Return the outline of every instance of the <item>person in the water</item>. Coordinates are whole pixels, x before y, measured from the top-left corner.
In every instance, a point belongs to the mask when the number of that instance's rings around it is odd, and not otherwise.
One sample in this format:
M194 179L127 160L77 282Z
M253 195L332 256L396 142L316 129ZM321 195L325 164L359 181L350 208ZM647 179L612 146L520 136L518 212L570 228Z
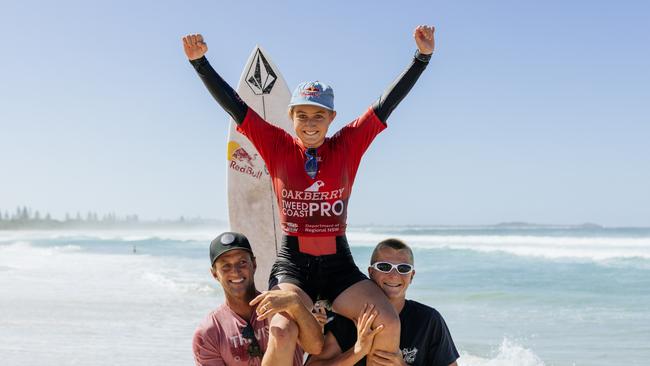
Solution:
M362 273L354 263L345 234L348 203L356 173L362 156L375 137L387 127L387 120L393 110L408 93L427 66L434 48L434 27L422 25L415 28L413 35L417 50L408 67L366 111L331 137L327 137L328 128L336 116L333 91L329 85L319 81L303 82L295 89L288 107L297 138L293 137L285 131L265 121L243 101L237 94L215 71L205 57L208 47L200 33L183 37L184 50L188 58L212 95L237 123L237 129L251 141L264 160L271 176L278 204L280 220L284 233L283 244L270 276L269 287L295 291L309 308L317 298L330 300L335 312L352 319L358 315L366 303L374 303L377 313L375 324L382 324L386 328L377 335L373 345L374 349L397 353L399 346L400 323L398 315L379 288ZM291 339L296 339L299 331L295 322L285 315L274 311L272 306L260 315L272 314L269 347L263 362L270 365L289 364L292 356Z

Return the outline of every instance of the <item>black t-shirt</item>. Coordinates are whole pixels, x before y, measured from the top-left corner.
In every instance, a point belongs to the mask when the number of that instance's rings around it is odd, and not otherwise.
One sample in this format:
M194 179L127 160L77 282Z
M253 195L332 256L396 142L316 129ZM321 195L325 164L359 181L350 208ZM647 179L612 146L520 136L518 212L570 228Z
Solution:
M409 365L416 366L447 366L455 361L459 355L445 322L440 313L435 309L412 300L406 300L405 305L399 315L401 323L400 347L404 360ZM343 353L353 347L357 339L357 333L355 323L341 315L336 315L333 320L328 323L325 330L332 332ZM365 358L355 365L365 365Z

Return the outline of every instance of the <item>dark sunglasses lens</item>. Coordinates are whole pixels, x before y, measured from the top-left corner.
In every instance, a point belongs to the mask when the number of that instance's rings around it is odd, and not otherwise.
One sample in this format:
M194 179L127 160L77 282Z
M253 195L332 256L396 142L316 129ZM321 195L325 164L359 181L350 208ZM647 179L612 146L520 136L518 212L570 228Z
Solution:
M253 328L249 323L242 331L242 336L252 342L248 345L247 352L251 357L262 357L263 353L259 344L254 334Z
M250 339L254 337L254 335L252 327L249 323L242 331L242 336L247 339Z
M381 271L384 272L390 272L392 268L392 266L390 263L380 262L381 263L376 263L376 268Z
M407 264L401 264L397 266L398 273L405 274L410 272L412 268L413 267Z
M263 354L259 345L260 344L250 344L247 351L248 351L248 354L253 357L261 357Z

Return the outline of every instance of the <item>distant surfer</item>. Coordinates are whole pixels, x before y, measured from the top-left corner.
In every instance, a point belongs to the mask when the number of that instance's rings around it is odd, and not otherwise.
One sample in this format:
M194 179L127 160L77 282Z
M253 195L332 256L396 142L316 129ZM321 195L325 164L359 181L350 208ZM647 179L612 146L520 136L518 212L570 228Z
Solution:
M375 304L373 328L381 325L385 328L375 338L372 349L394 353L399 351L400 324L398 314L378 287L363 274L354 263L345 235L348 202L354 180L361 158L377 134L386 128L386 121L393 110L408 93L427 66L434 48L434 27L421 25L415 28L413 35L418 49L409 66L365 113L344 127L330 138L325 136L336 115L333 91L330 86L319 81L303 82L294 90L289 107L289 115L293 122L297 138L293 138L284 130L265 121L237 95L235 91L215 71L204 56L208 49L201 34L189 35L183 38L185 53L210 92L237 124L237 130L250 140L263 158L272 179L279 209L280 222L284 232L282 247L271 272L269 287L292 291L298 294L310 308L318 297L331 300L334 311L353 320L361 311L365 304ZM279 313L271 319L269 347L263 362L269 365L285 365L291 362L293 349L277 346L281 340L289 336L295 338L298 332L297 325L289 317Z

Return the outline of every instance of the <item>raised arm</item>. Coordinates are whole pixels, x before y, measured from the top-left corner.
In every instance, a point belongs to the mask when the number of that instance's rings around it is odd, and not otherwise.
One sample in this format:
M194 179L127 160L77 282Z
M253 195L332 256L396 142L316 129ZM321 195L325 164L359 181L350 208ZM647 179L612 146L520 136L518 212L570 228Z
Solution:
M215 99L233 119L237 124L241 124L245 117L249 107L240 98L230 85L223 80L211 66L205 56L208 49L201 34L193 34L183 37L183 44L185 53L207 88Z
M434 27L422 25L416 28L413 35L417 46L417 51L411 63L407 69L388 87L384 93L373 105L374 112L381 121L386 124L388 118L392 112L408 93L416 82L428 64L434 49Z

